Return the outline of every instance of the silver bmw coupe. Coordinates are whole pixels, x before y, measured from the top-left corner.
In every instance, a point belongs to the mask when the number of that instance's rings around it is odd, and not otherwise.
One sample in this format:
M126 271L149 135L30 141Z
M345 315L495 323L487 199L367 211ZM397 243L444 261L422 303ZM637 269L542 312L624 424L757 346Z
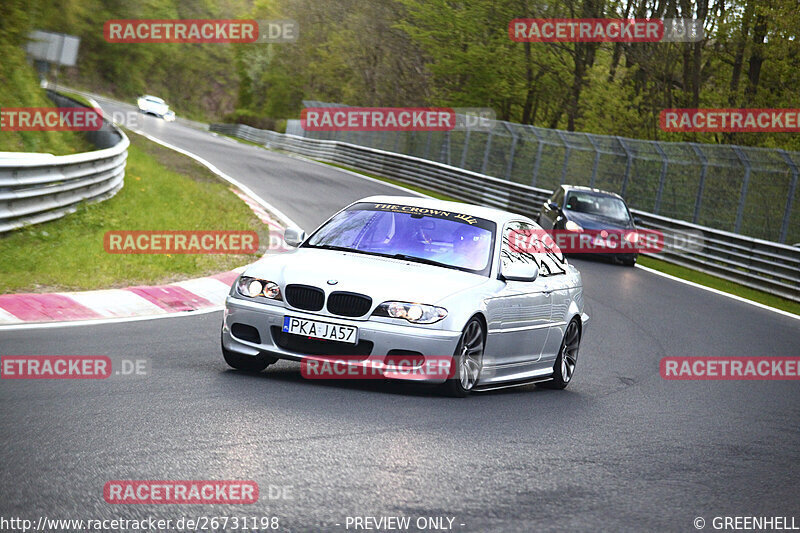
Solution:
M247 268L238 279L227 297L222 330L222 352L227 363L238 370L259 371L281 358L306 363L320 357L338 357L349 365L368 366L382 377L442 384L452 396L530 383L563 390L573 379L579 348L589 318L584 312L582 277L551 241L530 252L512 244L515 233L542 229L529 218L500 210L466 204L414 197L376 196L356 201L334 215L309 236L296 227L285 230L284 241L295 250L263 259ZM427 358L448 356L453 363L447 374L397 371L398 356L416 367L424 366Z

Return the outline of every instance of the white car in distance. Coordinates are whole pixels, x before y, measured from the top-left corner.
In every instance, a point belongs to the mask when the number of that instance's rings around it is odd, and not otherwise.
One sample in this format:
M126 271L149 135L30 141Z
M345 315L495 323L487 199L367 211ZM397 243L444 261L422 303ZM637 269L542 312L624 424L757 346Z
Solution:
M137 106L140 112L157 116L167 120L174 120L174 114L164 100L158 97L150 95L143 95L137 99Z

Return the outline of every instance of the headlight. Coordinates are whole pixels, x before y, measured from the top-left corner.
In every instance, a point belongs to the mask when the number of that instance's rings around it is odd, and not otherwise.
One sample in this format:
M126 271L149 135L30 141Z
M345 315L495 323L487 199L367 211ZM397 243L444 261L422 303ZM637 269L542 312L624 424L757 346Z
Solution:
M391 301L380 304L373 313L373 316L381 316L404 319L412 323L425 324L431 324L439 321L447 316L447 310L443 308L424 304L401 302Z
M635 231L631 231L625 235L626 240L630 242L636 244L639 240L639 234Z
M579 232L584 231L582 227L576 223L572 221L567 221L565 225L565 229L569 231L574 231Z
M260 296L275 300L282 300L280 289L276 283L269 281L245 276L241 276L237 282L237 291L240 295L252 298Z

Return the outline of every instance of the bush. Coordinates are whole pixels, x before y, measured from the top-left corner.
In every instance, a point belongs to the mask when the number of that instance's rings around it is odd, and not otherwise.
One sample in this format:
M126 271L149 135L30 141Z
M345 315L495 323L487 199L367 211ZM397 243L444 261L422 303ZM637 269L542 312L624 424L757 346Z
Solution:
M243 109L238 109L222 118L225 123L244 124L255 128L278 131L279 123L282 123L282 130L285 131L285 120L278 120L268 117L264 117L251 110Z

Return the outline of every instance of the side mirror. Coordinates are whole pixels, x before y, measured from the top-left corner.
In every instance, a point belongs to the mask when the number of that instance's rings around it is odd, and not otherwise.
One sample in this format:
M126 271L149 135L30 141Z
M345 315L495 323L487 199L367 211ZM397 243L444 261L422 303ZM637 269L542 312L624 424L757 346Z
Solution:
M548 202L547 204L548 208L552 210L557 212L560 211L560 207L557 203L553 202Z
M530 263L512 263L506 266L502 266L501 271L501 276L503 280L510 281L515 281L530 282L535 281L539 274L537 265Z
M642 219L639 217L635 217L634 215L633 220L634 225L638 226L642 224Z
M305 232L298 228L293 227L285 228L284 236L284 240L287 245L293 247L298 247L305 240L306 236Z

